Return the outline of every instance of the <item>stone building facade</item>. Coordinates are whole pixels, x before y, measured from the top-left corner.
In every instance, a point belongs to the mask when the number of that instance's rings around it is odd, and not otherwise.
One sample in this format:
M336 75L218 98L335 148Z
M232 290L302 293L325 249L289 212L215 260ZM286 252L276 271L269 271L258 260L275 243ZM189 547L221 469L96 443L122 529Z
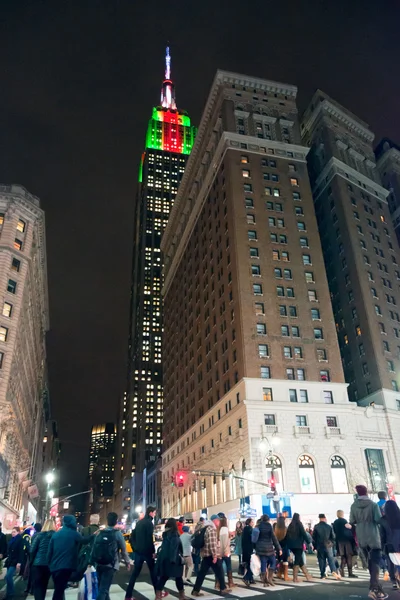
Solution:
M49 407L47 381L45 336L49 326L45 226L44 213L37 198L18 185L0 185L0 404L1 408L0 425L0 519L7 530L27 513L28 501L26 486L21 481L41 484L42 452L42 443L46 422L49 417Z

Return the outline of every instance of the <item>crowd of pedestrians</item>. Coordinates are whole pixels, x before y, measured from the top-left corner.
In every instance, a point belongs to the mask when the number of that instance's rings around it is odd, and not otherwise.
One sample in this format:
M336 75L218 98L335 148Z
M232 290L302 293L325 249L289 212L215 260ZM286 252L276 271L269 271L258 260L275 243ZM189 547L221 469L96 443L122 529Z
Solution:
M384 491L379 494L379 502L375 503L368 497L366 486L356 486L357 496L351 507L349 521L344 518L344 511L338 510L336 519L330 526L324 513L319 514L317 523L312 530L305 530L298 513L294 513L289 523L284 516L279 516L272 526L269 515L262 515L256 523L250 517L243 523L238 520L232 539L228 527L226 516L222 513L212 515L208 521L202 516L192 532L182 516L179 520L171 518L166 521L160 548L156 554L154 539L154 527L155 507L149 506L143 518L138 521L130 539L134 554L133 570L126 591L125 600L133 600L134 586L146 562L157 600L161 600L167 593L164 589L168 579L174 579L180 600L185 600L184 584L193 585L192 596L203 596L201 589L210 570L214 573L216 590L222 595L230 594L234 585L231 556L232 546L239 559L239 571L247 588L255 584L255 575L259 576L264 587L276 585L274 578L289 581L291 566L293 582L298 583L300 569L307 581L313 580L306 567L306 551L316 552L321 579L327 578L327 566L333 578L340 580L347 574L349 578L356 578L354 566L358 556L370 574L369 599L384 600L387 596L379 582L380 568L384 573L384 579L390 579L393 589L400 589L400 567L396 567L394 554L400 554L400 509L394 500L388 500ZM27 593L31 590L36 600L45 600L50 577L54 582L53 600L62 600L69 582L80 582L92 565L96 568L98 585L97 600L108 600L112 581L122 562L130 571L132 562L127 552L123 535L117 525L117 513L108 513L106 528L86 530L86 535L79 534L75 517L71 515L64 516L62 527L57 531L52 518L30 531L14 527L9 542L0 530L0 562L5 560L7 600L14 597L14 580L17 573L24 574L27 581Z

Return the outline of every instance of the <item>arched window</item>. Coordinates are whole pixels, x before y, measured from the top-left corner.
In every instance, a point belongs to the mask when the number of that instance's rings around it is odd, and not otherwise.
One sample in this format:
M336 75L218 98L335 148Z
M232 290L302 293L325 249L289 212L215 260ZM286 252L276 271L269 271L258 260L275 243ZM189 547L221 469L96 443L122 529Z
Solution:
M284 491L282 469L282 465L281 461L279 457L275 455L271 455L266 457L266 461L265 465L266 469L267 481L274 480L275 484L275 489L279 492Z
M334 493L349 493L349 488L347 478L346 470L346 466L343 458L338 455L334 455L331 459L330 464L333 487Z
M300 479L301 489L301 493L317 493L315 474L314 463L311 457L305 454L299 457L298 462Z

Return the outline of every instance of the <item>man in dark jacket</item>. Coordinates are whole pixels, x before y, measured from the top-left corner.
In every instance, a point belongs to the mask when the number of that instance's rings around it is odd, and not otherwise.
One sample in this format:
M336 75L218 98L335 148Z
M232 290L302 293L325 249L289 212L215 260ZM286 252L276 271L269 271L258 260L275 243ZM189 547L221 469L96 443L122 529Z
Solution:
M357 537L361 550L367 558L370 575L370 591L368 597L374 600L382 600L387 597L379 583L379 575L381 552L381 541L379 524L381 519L381 513L377 504L368 498L366 485L357 485L356 489L358 496L352 505L350 511L350 524L355 525Z
M136 526L131 535L132 545L135 549L134 560L134 567L126 592L126 600L133 600L132 596L135 583L141 572L142 567L145 561L149 569L152 583L155 589L156 582L155 569L155 551L153 533L153 519L156 513L156 509L152 506L147 506L145 517L137 522Z
M353 575L352 562L352 558L354 554L354 548L355 544L352 531L352 527L344 517L344 512L341 510L337 510L337 518L332 525L336 540L338 554L341 558L340 573L343 578L344 576L344 568L347 563L349 578L357 578L357 575Z
M252 536L252 542L255 546L256 554L260 557L261 567L261 578L264 584L264 588L267 585L274 586L273 576L276 566L276 557L275 553L282 555L282 549L273 531L273 529L269 521L269 515L263 513L258 526L253 529Z
M341 576L336 567L333 554L334 538L333 529L327 522L325 514L321 513L319 516L319 523L314 527L313 534L313 544L317 552L317 556L320 572L321 579L326 579L326 563L327 561L333 577L337 579L341 579Z
M75 516L71 515L65 515L63 519L63 527L52 536L49 545L47 560L54 584L53 600L63 600L65 590L72 572L77 568L78 560L78 554L81 543L86 541L76 530L77 525Z
M126 549L126 545L121 531L116 528L118 516L114 511L107 515L107 522L108 526L95 538L92 551L93 562L96 562L95 558L97 553L97 549L99 545L110 543L110 539L106 541L105 537L109 535L113 536L114 555L112 561L107 564L96 564L96 570L98 577L98 593L97 600L106 600L109 596L109 592L115 572L119 570L120 562L120 553L128 571L130 570L130 559Z
M7 540L6 536L2 531L2 525L0 522L0 563L2 567L2 562L5 557L6 557L7 551Z

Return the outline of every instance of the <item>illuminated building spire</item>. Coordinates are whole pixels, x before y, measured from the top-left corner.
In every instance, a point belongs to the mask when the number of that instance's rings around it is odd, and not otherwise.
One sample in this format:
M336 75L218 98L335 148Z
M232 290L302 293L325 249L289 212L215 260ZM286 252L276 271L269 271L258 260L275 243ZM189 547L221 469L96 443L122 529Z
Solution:
M168 109L176 110L175 93L174 85L171 80L171 57L169 51L169 46L166 47L165 64L165 78L163 82L161 93L161 106Z

